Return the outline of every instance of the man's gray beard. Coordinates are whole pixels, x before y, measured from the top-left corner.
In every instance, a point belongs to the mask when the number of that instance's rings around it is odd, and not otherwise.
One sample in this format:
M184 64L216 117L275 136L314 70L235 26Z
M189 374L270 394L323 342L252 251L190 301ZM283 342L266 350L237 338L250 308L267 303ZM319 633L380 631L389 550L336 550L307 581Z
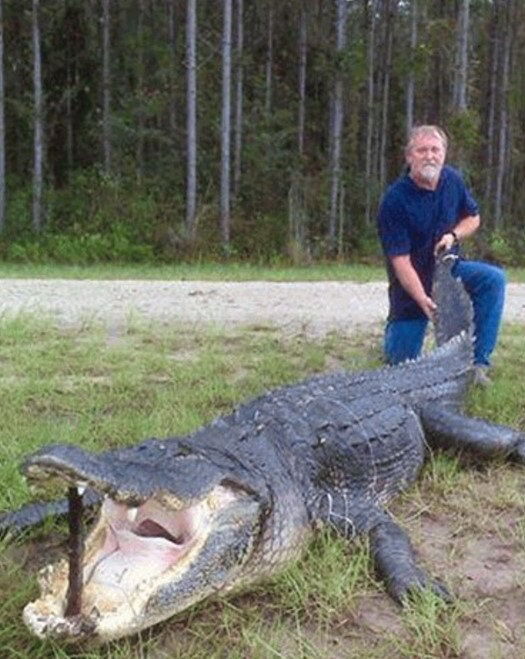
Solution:
M422 178L428 182L432 182L439 177L441 171L441 167L435 165L427 164L422 167L420 171L421 178Z

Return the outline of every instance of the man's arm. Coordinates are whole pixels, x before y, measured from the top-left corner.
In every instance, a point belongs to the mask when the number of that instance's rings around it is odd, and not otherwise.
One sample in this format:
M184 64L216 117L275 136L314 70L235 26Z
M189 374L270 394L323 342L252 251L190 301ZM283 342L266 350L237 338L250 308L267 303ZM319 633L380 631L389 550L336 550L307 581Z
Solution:
M429 319L432 319L437 306L426 293L422 283L416 271L413 266L409 254L390 257L393 269L396 276L402 286L405 290L415 301Z
M480 224L480 215L472 215L462 218L454 228L454 235L450 232L445 233L436 244L434 252L436 254L443 250L449 250L454 244L456 240L460 241L472 235L478 228Z
M427 317L432 320L435 311L437 307L431 298L426 293L420 279L411 262L409 254L390 257L394 272L401 285L420 307ZM478 228L480 224L480 215L463 217L454 228L454 234L450 233L445 233L437 243L435 247L436 255L439 251L450 249L454 244L456 240L460 241L472 235Z

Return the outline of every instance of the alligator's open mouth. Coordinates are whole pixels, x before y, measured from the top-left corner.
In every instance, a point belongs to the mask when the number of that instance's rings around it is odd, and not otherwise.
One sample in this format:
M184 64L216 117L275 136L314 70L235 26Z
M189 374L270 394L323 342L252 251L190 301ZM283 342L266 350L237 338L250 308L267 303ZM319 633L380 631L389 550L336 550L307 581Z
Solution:
M235 502L238 494L218 484L203 500L191 506L178 510L171 509L154 496L137 506L105 497L98 519L83 545L76 536L72 538L72 545L78 547L68 559L44 568L39 575L41 598L25 606L24 619L31 630L41 638L51 637L74 641L83 640L91 637L106 640L138 631L144 626L145 611L149 609L150 598L165 586L184 578L213 530L218 514ZM148 618L148 625L166 616L153 613ZM75 584L71 583L71 573L79 572ZM79 562L80 555L82 559L80 569L75 570L75 562Z

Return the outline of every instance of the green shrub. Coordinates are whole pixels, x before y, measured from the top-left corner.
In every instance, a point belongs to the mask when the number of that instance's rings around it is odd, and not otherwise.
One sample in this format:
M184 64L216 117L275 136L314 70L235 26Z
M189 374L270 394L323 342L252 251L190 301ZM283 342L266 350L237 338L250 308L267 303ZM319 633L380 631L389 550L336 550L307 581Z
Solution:
M151 261L155 259L151 245L135 243L126 226L121 224L115 224L110 232L103 234L99 232L88 234L43 234L37 237L27 237L19 241L15 241L7 245L4 252L4 258L9 261L31 263L53 262L68 264L79 264L84 265L102 262L122 262Z
M512 229L494 231L489 236L487 242L487 250L489 259L507 266L521 266L525 265L525 239L522 230Z

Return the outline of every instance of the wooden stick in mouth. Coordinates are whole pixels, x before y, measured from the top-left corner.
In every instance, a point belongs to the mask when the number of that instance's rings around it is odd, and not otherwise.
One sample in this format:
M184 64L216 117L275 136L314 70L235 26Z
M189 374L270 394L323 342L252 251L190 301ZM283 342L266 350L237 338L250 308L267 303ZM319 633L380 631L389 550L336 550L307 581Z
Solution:
M66 600L65 617L69 617L79 615L81 611L82 589L82 568L84 547L83 526L83 506L82 495L76 487L70 487L68 491L69 511L68 521L69 529L68 553L69 555L69 582Z

